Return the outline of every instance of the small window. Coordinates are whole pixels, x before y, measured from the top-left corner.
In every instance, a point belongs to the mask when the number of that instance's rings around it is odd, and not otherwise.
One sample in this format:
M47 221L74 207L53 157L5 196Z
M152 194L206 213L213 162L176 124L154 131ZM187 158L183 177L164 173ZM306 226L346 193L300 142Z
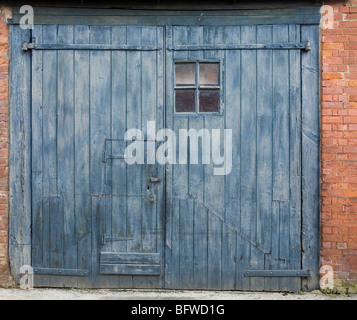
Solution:
M175 65L175 113L218 113L220 110L220 63L216 62L177 62Z

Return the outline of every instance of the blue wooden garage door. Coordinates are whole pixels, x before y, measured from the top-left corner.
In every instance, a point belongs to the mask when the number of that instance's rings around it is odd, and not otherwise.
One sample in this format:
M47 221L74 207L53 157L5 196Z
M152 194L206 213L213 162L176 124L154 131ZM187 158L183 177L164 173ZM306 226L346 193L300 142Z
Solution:
M214 165L179 165L167 167L166 208L167 220L165 285L170 288L241 290L279 290L300 291L301 279L297 271L301 271L301 226L302 222L301 207L301 160L302 134L301 121L302 71L301 60L311 53L296 49L299 43L305 44L308 39L298 25L263 26L217 27L171 27L167 29L166 110L166 124L178 134L180 129L208 130L212 134L214 130L220 129L222 144L224 129L232 130L232 168L227 175L214 176ZM176 108L180 101L180 93L191 88L186 84L181 88L178 84L180 68L188 68L193 63L197 64L196 72L197 108L189 112L181 112ZM205 110L205 96L210 94L213 101L215 91L220 93L215 112ZM214 66L218 75L212 83ZM219 151L223 157L225 152L223 145ZM211 73L206 71L207 66L211 66ZM266 49L256 49L258 44Z
M125 165L124 153L128 143L123 140L126 129L140 129L148 121L154 121L159 129L163 127L163 71L163 29L154 27L37 26L33 33L37 45L53 45L32 52L32 82L33 86L32 117L33 131L32 136L33 214L32 264L35 269L37 286L128 287L162 287L163 184L152 183L152 178L163 177L163 168L153 165ZM99 50L84 50L82 45L94 48ZM68 45L75 45L78 50L69 50ZM60 272L65 275L55 276Z
M141 288L300 291L302 278L310 273L302 268L302 93L309 84L303 82L303 63L315 73L318 66L306 49L308 39L311 46L317 46L317 27L295 25L278 25L217 27L57 26L36 26L33 32L32 65L32 264L35 269L37 286L112 288ZM151 148L158 149L161 144L147 134L147 122L155 123L157 130L167 128L179 135L179 129L207 129L209 133L220 131L222 140L226 129L232 133L232 167L225 175L214 175L215 164L204 164L200 155L203 147L199 144L199 164L148 164L147 155ZM144 134L136 136L136 142L145 144L145 163L127 164L124 151L133 141L123 141L127 129L139 129ZM221 156L226 151L222 143ZM177 147L177 160L181 156ZM316 99L318 91L312 93Z

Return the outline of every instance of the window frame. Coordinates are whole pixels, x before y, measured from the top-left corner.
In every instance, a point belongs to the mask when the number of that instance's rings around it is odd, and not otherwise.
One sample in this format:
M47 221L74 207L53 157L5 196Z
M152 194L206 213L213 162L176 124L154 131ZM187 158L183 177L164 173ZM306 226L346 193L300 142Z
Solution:
M223 63L221 59L176 59L173 61L174 79L173 78L174 86L174 116L185 116L189 115L193 116L204 115L223 115L223 95L222 93L224 85L223 78ZM176 83L176 64L184 64L186 63L191 63L196 65L195 82L195 86L178 86ZM176 90L195 90L195 112L176 112ZM218 78L219 82L218 86L206 85L200 85L200 63L214 63L218 64L219 70ZM219 102L218 111L214 111L200 112L200 90L219 90Z

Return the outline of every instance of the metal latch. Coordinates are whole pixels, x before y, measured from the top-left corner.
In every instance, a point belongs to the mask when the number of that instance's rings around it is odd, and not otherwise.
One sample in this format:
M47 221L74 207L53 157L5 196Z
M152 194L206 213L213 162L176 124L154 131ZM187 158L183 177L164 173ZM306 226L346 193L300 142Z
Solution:
M161 179L159 178L152 177L150 180L150 182L154 184L157 183L161 183Z

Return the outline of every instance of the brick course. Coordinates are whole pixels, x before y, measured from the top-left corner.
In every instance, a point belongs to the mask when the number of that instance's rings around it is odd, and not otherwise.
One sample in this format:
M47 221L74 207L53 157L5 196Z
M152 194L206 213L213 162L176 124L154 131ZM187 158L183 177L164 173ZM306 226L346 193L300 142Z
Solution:
M357 272L357 139L357 26L357 0L351 1L325 1L325 5L332 5L334 13L334 22L333 29L322 30L322 81L321 110L321 224L321 264L331 265L335 272L335 285L338 291L356 292Z

